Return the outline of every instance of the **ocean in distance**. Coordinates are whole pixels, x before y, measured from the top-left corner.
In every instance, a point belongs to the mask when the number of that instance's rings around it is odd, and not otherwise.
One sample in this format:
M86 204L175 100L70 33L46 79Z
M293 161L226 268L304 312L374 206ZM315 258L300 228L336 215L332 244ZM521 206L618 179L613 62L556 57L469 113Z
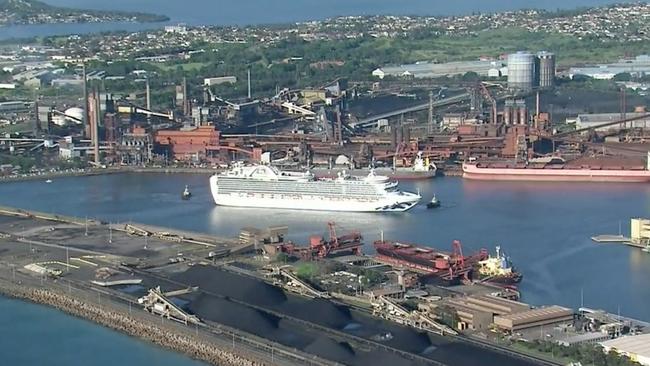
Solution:
M66 366L77 365L110 366L121 365L126 366L145 365L168 366L207 366L205 364L117 332L71 316L49 307L0 296L0 353L2 357L1 365L12 366Z
M154 13L169 16L172 20L167 23L145 23L141 24L127 23L57 24L35 25L24 25L5 27L0 27L0 39L36 37L71 34L81 34L110 31L135 31L162 27L167 24L184 23L190 25L238 25L288 23L302 21L323 19L328 17L354 15L457 15L478 12L492 12L535 7L551 10L619 3L622 1L608 0L549 0L535 3L525 0L464 0L452 2L440 0L410 0L406 1L388 0L333 0L329 1L309 0L242 0L238 1L220 0L186 0L182 1L166 0L115 0L111 1L91 0L45 0L51 5L90 9L137 11Z

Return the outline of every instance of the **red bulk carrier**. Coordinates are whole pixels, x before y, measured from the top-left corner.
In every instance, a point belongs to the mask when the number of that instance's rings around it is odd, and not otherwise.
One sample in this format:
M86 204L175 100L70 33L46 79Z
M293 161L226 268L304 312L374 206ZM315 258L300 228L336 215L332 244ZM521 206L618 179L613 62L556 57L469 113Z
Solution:
M479 261L488 257L487 251L483 250L476 255L467 257L463 256L460 241L453 241L453 253L447 253L439 251L432 248L415 246L410 244L405 244L396 242L382 241L376 241L374 244L377 254L376 259L381 262L387 263L391 265L408 268L424 274L428 278L441 284L450 285L458 283L462 279L469 279L473 266Z
M644 162L640 160L614 158L594 159L584 158L569 162L565 162L563 158L552 158L547 161L523 163L519 164L466 162L462 166L464 178L477 180L544 181L564 182L569 181L592 182L650 182L650 153L648 153L648 160Z

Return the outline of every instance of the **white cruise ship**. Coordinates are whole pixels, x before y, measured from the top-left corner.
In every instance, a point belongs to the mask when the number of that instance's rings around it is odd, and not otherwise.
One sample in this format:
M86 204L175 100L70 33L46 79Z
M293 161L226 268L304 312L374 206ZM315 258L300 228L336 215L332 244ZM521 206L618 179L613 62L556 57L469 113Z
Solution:
M405 211L416 205L422 197L418 194L399 191L396 182L390 181L388 177L375 175L373 171L366 178L356 178L342 174L336 179L316 179L310 172L300 173L281 171L273 167L262 165L238 165L225 172L210 177L210 188L216 204L226 206L292 209L361 212L396 212Z

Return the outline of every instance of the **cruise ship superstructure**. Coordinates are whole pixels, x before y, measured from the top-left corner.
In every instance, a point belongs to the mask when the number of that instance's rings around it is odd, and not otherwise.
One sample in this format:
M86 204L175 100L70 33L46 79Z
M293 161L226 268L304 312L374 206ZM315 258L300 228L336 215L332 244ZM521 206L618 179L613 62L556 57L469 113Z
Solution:
M246 165L240 164L210 178L210 187L216 205L243 207L313 210L359 212L396 212L405 211L416 205L422 197L418 194L400 191L397 183L384 176L375 175L372 171L365 178L358 178L343 174L333 179L317 179L309 172L302 173L281 171L274 167L263 165Z

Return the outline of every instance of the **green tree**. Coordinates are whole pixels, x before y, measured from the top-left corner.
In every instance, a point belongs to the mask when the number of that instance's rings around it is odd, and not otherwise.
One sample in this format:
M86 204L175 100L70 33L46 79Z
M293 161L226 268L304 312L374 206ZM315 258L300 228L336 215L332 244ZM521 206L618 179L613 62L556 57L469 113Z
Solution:
M632 80L632 78L631 74L627 72L622 72L624 73L619 73L615 75L614 74L613 80L616 81L626 82Z

